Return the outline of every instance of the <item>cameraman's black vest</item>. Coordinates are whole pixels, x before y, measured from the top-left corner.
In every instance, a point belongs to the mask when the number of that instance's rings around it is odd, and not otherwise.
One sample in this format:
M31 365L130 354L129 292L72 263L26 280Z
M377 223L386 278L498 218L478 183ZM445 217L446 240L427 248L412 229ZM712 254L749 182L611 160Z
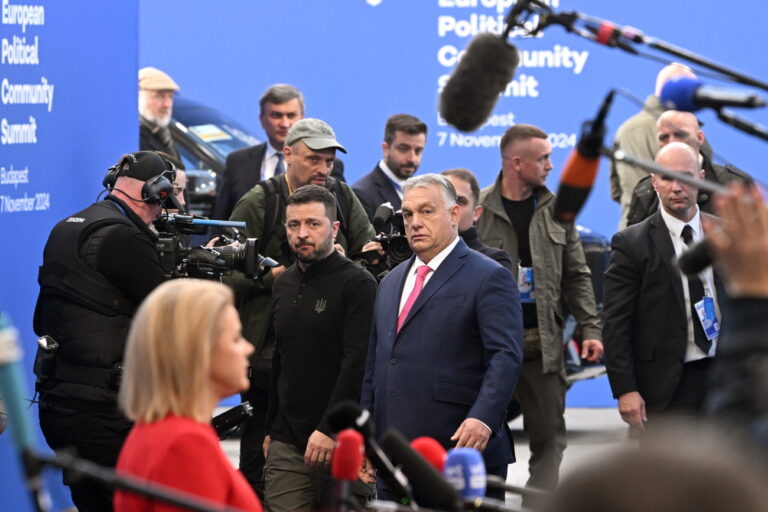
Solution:
M58 223L52 231L44 251L43 264L39 270L40 293L34 315L34 329L39 336L50 335L60 344L53 358L49 355L43 371L39 371L37 388L43 400L55 397L102 402L114 402L119 384L125 342L130 322L136 307L125 295L96 270L97 266L96 256L103 241L112 229L124 224L139 229L113 201L107 200L94 204ZM38 360L46 356L38 349Z

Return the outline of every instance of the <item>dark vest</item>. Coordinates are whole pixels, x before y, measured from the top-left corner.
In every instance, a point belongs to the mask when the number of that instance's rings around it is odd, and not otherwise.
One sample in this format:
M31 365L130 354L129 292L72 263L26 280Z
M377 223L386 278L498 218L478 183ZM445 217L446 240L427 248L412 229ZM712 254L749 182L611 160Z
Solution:
M124 294L97 271L97 256L103 241L111 231L120 225L127 225L139 229L113 201L106 200L95 204L61 221L53 228L46 245L38 277L40 291L34 314L34 329L39 336L50 335L60 345L54 356L38 350L35 367L38 378L37 389L43 399L57 397L102 402L115 402L119 385L125 342L130 322L136 307Z

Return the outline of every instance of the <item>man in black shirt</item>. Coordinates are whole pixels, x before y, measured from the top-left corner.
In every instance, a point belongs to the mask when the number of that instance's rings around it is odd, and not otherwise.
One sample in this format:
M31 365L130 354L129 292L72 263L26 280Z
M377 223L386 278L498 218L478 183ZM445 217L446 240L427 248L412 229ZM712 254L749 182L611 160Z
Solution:
M114 467L125 437L133 424L118 410L116 402L121 373L125 341L133 313L144 298L166 278L155 246L156 236L147 226L161 214L163 200L172 194L175 173L172 165L151 150L125 155L103 181L110 192L105 199L59 222L53 229L46 244L39 275L40 291L34 317L34 330L40 336L49 335L58 345L57 349L49 342L50 352L39 351L35 371L38 376L36 390L40 396L39 412L41 428L48 444L54 449L74 446L79 456L107 467ZM65 471L64 483L70 487L74 503L81 512L112 510L112 489L89 480L75 479Z
M513 270L514 265L508 253L501 249L489 246L481 242L477 235L475 224L482 214L484 208L479 204L480 196L480 189L476 178L469 170L460 168L447 170L441 173L450 181L456 191L457 201L460 209L459 226L459 235L470 248L489 257L511 271Z
M333 194L321 186L307 185L296 190L287 200L285 229L288 242L298 260L276 280L273 289L269 335L274 338L273 375L267 419L268 431L264 446L267 459L265 467L265 493L267 505L272 512L327 508L331 480L328 469L334 445L326 420L327 410L342 400L359 400L376 288L375 278L334 249L334 239L341 225L336 219L337 206ZM359 480L352 491L364 499L370 494Z

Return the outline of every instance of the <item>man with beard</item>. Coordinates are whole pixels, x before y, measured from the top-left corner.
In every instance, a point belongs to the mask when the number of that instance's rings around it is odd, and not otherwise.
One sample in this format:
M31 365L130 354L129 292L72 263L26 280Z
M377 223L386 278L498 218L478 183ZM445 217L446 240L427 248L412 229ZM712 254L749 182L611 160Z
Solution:
M305 185L287 199L285 228L289 245L298 259L275 284L268 337L274 340L273 375L269 404L268 433L263 445L267 458L265 469L266 499L271 512L330 508L328 498L333 495L334 483L328 469L334 444L326 419L327 411L340 401L359 399L377 282L370 274L333 248L340 224L336 219L336 201L328 189L315 185ZM352 490L360 498L366 499L373 489L357 481Z
M140 150L148 150L164 152L172 156L175 160L180 160L179 154L171 137L169 126L172 114L174 93L180 88L171 77L159 69L152 67L144 67L139 72L139 98L138 103L140 118Z
M235 291L244 334L256 347L252 362L252 387L242 398L250 401L254 408L254 415L246 421L241 439L240 468L258 494L262 492L262 470L264 461L262 452L268 391L270 384L272 345L264 342L273 283L294 261L295 257L286 235L285 223L286 205L291 194L304 185L312 184L327 188L336 198L336 216L340 224L335 239L335 248L350 257L360 254L364 244L373 238L375 234L362 206L347 184L330 177L337 149L346 153L345 148L338 142L331 127L319 119L305 118L295 123L288 132L283 153L287 165L285 174L272 177L256 186L237 203L231 216L232 220L246 221L247 227L241 231L245 236L259 238L258 252L281 263L257 282L236 271L228 281Z
M420 164L426 142L427 128L426 124L414 116L403 114L398 114L390 117L387 121L385 128L384 142L382 144L383 158L372 171L357 181L352 188L364 207L368 216L372 221L376 208L386 202L390 203L395 210L400 210L402 198L402 186L407 179L414 175Z

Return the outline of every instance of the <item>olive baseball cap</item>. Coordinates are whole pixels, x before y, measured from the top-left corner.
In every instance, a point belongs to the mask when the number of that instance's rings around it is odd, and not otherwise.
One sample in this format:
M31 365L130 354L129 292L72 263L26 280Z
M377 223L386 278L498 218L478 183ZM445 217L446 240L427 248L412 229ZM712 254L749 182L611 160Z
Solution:
M304 142L311 150L321 150L334 148L346 153L346 149L336 140L335 133L329 125L321 120L312 118L305 118L293 124L289 130L286 138L285 145L289 146L300 140Z

